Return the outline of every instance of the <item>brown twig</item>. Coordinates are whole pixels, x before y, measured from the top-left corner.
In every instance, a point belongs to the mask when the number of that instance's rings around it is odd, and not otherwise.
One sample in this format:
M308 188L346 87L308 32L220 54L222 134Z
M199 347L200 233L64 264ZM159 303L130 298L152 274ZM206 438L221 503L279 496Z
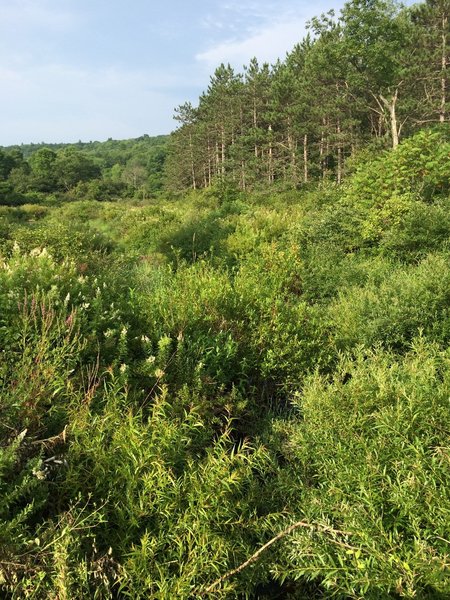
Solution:
M339 530L323 525L311 524L303 521L299 521L292 524L279 533L260 548L249 558L237 567L229 571L217 579L204 590L193 592L198 596L202 597L211 592L219 585L233 576L241 572L250 565L257 561L261 554L263 553L275 543L295 530L299 528L303 528L343 535L350 535L350 533ZM341 542L336 542L340 545L356 550L357 549Z
M48 444L54 444L62 441L64 443L66 442L67 430L67 426L66 424L63 430L63 431L56 435L45 439L39 440L34 440L30 443L34 445L41 444L43 445Z

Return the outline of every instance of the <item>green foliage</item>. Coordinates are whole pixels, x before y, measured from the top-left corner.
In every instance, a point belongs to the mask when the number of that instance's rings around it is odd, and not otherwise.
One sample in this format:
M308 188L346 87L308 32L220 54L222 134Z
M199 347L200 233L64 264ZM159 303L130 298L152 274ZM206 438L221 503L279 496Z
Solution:
M244 193L225 180L208 191L196 191L182 196L121 200L85 200L83 195L124 183L136 166L136 186L126 182L127 194L134 195L143 158L133 157L134 144L124 144L124 161L109 142L105 178L82 181L62 196L38 192L22 206L0 206L0 596L13 599L30 598L275 598L446 598L449 594L448 553L450 514L448 444L450 357L447 171L441 148L446 145L444 133L427 132L411 138L394 151L359 166L343 187L326 181L302 191ZM52 148L58 161L76 155ZM440 164L424 167L433 160L433 144ZM151 143L141 139L141 151Z
M105 527L99 530L97 543L106 550L110 544L114 550L112 556L123 564L118 574L120 591L125 597L142 598L150 596L161 598L188 597L192 591L227 567L230 561L245 557L248 547L245 532L245 521L253 516L247 507L256 501L257 488L253 481L253 471L264 469L268 459L263 449L254 450L245 443L234 449L227 428L209 449L204 450L213 433L194 407L196 400L186 388L174 402L168 402L166 390L148 408L136 413L124 394L111 386L101 412L84 407L73 421L74 440L67 458L69 466L63 489L70 497L79 490L80 494L101 499L105 518Z
M450 497L448 493L450 473L448 458L448 433L444 425L449 419L448 393L450 372L449 353L419 337L404 358L379 350L358 353L354 359L342 358L331 381L318 375L310 379L296 402L302 418L286 443L286 453L298 478L308 483L299 497L292 496L292 503L308 522L328 523L337 533L327 536L300 530L285 544L273 569L279 578L319 580L325 597L337 595L347 598L388 598L399 597L442 598L450 593L449 582L448 549Z
M13 148L4 151L0 149L0 183L5 186L5 194L0 194L0 204L16 205L27 201L21 195L25 193L29 199L34 192L55 193L62 199L73 199L106 200L136 196L143 198L159 193L162 187L162 176L165 160L165 136L150 137L144 136L135 140L112 141L71 144L38 144L22 145L21 149Z
M450 236L450 216L447 199L438 199L432 204L417 201L409 203L400 220L399 219L383 232L380 242L383 252L405 261L416 260L424 256L428 252L440 249L447 249Z
M338 301L331 305L330 312L336 328L336 344L342 348L352 348L358 345L369 347L379 342L397 349L405 349L421 329L433 339L444 345L448 343L450 331L449 311L450 273L448 266L448 256L430 255L419 264L403 269L396 269L377 286L356 287L343 291Z
M437 194L446 194L450 188L450 161L449 157L450 145L448 128L444 126L433 130L423 130L400 145L395 151L383 155L367 163L363 163L352 179L347 196L350 199L372 207L382 207L385 201L395 196L409 195L415 198L420 197L428 201L434 199Z
M31 157L29 163L31 170L31 185L38 191L48 192L52 191L56 188L57 180L57 176L55 172L56 153L48 148L41 148Z

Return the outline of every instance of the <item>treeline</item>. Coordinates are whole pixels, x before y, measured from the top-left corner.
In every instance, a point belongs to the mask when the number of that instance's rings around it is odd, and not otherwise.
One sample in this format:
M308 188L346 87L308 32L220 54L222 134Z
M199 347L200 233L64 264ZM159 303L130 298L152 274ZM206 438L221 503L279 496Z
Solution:
M350 0L337 18L332 11L310 21L308 34L285 58L274 65L259 64L255 57L239 74L230 66L221 65L211 78L209 87L201 96L197 107L187 102L175 110L180 126L172 136L167 167L167 183L170 188L207 188L216 178L225 179L242 190L279 183L292 186L326 178L340 182L344 174L346 159L371 143L377 148L396 147L400 139L427 125L448 121L448 59L450 35L448 17L450 6L449 0L432 0L407 8L391 0Z
M137 196L143 198L156 193L162 189L167 136L152 137L145 135L139 138L120 141L110 139L105 142L95 142L71 144L31 144L0 149L0 203L10 205L22 204L37 199L41 201L43 194L63 195L73 199L87 198L97 200L103 200L109 198L127 198Z

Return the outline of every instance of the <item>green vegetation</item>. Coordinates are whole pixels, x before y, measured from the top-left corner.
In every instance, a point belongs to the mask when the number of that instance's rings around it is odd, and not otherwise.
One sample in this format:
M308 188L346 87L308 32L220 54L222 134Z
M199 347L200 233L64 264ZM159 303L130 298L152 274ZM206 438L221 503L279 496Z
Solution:
M450 502L449 492L450 280L448 177L440 160L431 166L425 148L446 148L446 128L419 134L369 164L363 163L342 187L326 184L304 192L245 194L216 188L175 199L118 202L85 200L2 208L1 337L1 586L4 597L57 598L139 598L242 597L443 598L450 594L448 554ZM289 526L301 522L242 570L226 576ZM416 154L429 164L425 171L416 159L404 181L401 166Z
M360 152L375 153L381 148L396 147L400 140L433 123L445 123L448 119L448 68L450 47L449 0L428 0L422 4L406 8L393 0L349 0L337 17L333 11L312 20L307 37L297 44L285 58L274 65L260 64L254 57L241 73L224 63L216 69L205 92L201 95L197 107L188 102L178 108L175 115L181 126L171 137L167 163L167 180L172 189L209 187L214 178L220 177L242 190L254 190L261 186L291 188L320 179L330 179L340 183L349 170L349 158Z
M167 136L151 137L145 135L140 138L132 140L97 142L70 144L32 144L0 149L0 203L10 205L18 205L30 202L48 202L48 194L63 200L85 199L99 200L138 197L142 199L157 195L163 185L163 171L166 155Z
M5 599L230 598L303 600L308 598L441 600L450 597L450 130L446 119L429 128L411 127L395 149L383 148L388 125L378 141L359 138L360 150L346 148L339 161L320 169L320 138L313 165L308 166L308 182L284 174L280 155L272 154L273 177L267 186L267 139L249 146L255 157L243 187L225 149L225 163L206 185L197 185L197 171L208 163L199 145L191 148L198 160L182 191L174 192L174 162L191 173L185 150L207 123L184 107L182 127L174 134L165 164L165 140L150 138L100 144L3 149L0 154L0 593ZM362 16L392 25L379 47L385 57L396 48L394 33L418 22L437 23L436 13L448 4L433 1L411 11L411 20L387 4L354 1L344 11L349 37L324 19L313 24L321 35L307 48L331 51L326 41L359 44ZM396 60L377 71L377 57L369 53L359 81L384 95L396 83ZM286 125L288 112L274 111ZM426 48L432 54L432 26Z

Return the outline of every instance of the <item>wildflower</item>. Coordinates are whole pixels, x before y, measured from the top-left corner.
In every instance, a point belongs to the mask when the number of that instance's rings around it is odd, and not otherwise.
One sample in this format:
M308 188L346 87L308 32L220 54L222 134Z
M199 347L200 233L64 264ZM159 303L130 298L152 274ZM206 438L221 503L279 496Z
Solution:
M121 364L119 369L121 373L125 373L127 369L127 365L123 363Z
M153 364L155 362L156 358L156 357L152 355L148 357L147 356L146 362L149 364Z
M47 475L48 471L45 467L43 468L42 469L43 465L41 462L40 467L42 468L37 468L33 469L32 473L37 479L41 480L45 480Z

